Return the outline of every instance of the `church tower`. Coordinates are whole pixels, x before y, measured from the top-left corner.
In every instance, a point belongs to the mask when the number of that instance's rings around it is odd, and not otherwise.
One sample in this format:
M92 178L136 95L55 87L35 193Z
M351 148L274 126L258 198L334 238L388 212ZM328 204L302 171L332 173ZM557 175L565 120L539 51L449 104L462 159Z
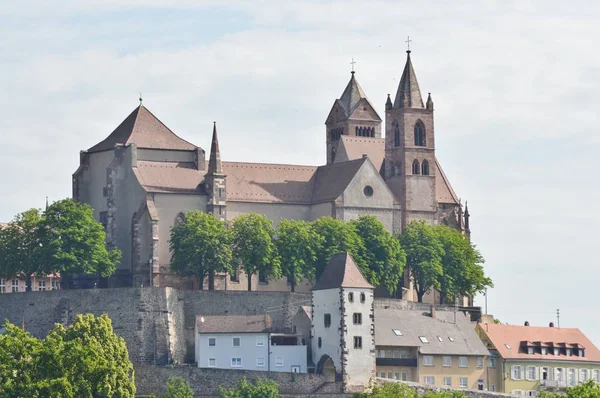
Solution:
M341 135L364 137L381 138L381 119L361 88L355 76L355 71L352 71L350 80L343 93L340 98L335 101L325 123L326 125L326 142L327 164L333 163Z
M207 209L207 213L213 214L222 221L226 221L226 177L223 172L216 127L216 122L214 122L209 162L206 176L205 177L205 188L208 196Z
M402 228L413 220L425 220L433 224L436 219L437 206L436 195L436 170L433 110L433 102L430 95L424 105L411 58L411 51L407 50L407 59L393 104L389 95L386 102L386 110L385 167L384 176L391 190L401 202L402 210Z

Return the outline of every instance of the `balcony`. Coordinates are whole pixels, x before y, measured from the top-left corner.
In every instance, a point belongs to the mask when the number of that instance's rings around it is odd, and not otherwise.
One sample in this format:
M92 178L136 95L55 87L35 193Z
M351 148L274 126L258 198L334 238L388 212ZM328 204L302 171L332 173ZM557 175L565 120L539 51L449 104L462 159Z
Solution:
M542 380L540 383L541 386L545 388L566 388L566 382L562 381L552 380Z
M417 358L376 358L376 366L400 366L417 367Z

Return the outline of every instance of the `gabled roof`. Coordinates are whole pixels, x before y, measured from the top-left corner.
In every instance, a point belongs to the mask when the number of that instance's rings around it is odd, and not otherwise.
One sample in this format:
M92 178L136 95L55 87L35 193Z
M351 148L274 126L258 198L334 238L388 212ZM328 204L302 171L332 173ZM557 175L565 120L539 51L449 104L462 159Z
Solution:
M436 157L435 161L436 173L436 200L440 203L459 204L459 200L456 194L450 184Z
M340 288L363 288L372 289L374 288L364 277L349 253L345 252L334 255L326 266L321 276L314 286L312 290L322 290Z
M456 324L454 320L454 311L436 311L433 318L429 312L406 310L399 310L375 308L375 346L404 347L417 347L421 354L442 355L472 355L485 356L489 353L475 331L465 314L461 312L456 312ZM396 335L393 330L398 330L402 335ZM423 342L419 337L424 337L428 343Z
M342 135L339 141L334 162L335 163L349 160L360 159L365 153L378 171L382 171L385 155L385 138L373 138Z
M179 137L167 127L146 108L141 104L104 140L90 148L87 152L96 152L113 149L115 145L120 144L124 145L134 143L140 148L178 150L194 150L198 147Z
M339 163L335 163L319 167L317 170L311 203L320 203L334 200L341 196L346 188L367 159L362 157L359 159Z
M395 108L424 108L424 106L416 75L413 68L410 55L410 49L407 52L407 60L400 81L397 91L393 106Z
M204 316L198 315L196 318L196 325L198 332L203 334L210 333L265 333L269 332L272 326L271 318L269 315L247 316Z
M505 359L544 360L555 360L580 362L584 361L593 362L600 362L600 351L578 328L567 328L545 327L528 326L497 324L479 324L480 328L487 336L501 356ZM531 354L519 350L522 341L543 342L547 346L562 346L559 344L577 344L583 346L585 350L583 357L562 355L554 356L552 350L548 350L550 355L543 355L538 352Z

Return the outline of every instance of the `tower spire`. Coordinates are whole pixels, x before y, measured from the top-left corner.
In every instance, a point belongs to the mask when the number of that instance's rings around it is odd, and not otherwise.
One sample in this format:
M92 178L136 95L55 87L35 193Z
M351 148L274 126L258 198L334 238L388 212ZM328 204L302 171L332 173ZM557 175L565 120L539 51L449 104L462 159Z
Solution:
M216 121L213 124L213 131L212 138L210 155L208 169L208 173L215 174L215 173L220 174L222 173L222 165L218 140L217 134Z
M424 104L411 60L411 50L407 49L407 60L400 81L394 103L394 108L424 108Z

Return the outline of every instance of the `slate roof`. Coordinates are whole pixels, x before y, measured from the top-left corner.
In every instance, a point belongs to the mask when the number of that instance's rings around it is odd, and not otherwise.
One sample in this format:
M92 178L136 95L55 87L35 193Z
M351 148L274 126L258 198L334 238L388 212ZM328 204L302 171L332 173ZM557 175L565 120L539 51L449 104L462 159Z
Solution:
M600 351L578 328L571 328L543 327L497 324L480 325L480 326L501 356L505 359L549 360L556 360L580 362L591 361L600 362ZM549 350L550 355L542 355L541 353L529 354L519 349L522 341L541 342L548 346L562 344L577 344L585 348L584 357L560 355L557 356L553 355L553 350ZM507 348L505 344L508 344L511 348Z
M341 163L335 163L328 165L319 167L317 170L314 187L311 200L312 203L317 203L335 200L342 194L344 190L352 180L358 171L367 159L360 158Z
M271 318L269 315L235 316L206 316L198 315L196 318L196 326L199 333L265 333L269 332L272 326Z
M407 53L407 60L404 69L397 91L393 106L396 108L408 107L406 108L424 108L424 106L420 90L414 69L412 65L410 54L410 49ZM407 102L406 105L402 105L405 98Z
M135 143L138 148L181 150L194 150L198 147L179 137L174 133L145 107L141 104L104 140L90 148L87 152L96 152L113 149L115 145Z
M421 354L430 355L472 355L485 356L490 354L476 333L473 326L463 312L456 312L456 323L454 323L454 311L436 311L433 319L429 312L406 310L396 310L375 308L375 342L376 346L418 347ZM392 331L398 329L403 334L399 337ZM420 336L425 337L429 343L424 343L420 340Z
M339 253L334 255L326 266L321 276L314 286L312 290L323 290L343 287L344 288L364 288L373 289L373 285L369 284L359 269L349 253L345 252L346 253Z

